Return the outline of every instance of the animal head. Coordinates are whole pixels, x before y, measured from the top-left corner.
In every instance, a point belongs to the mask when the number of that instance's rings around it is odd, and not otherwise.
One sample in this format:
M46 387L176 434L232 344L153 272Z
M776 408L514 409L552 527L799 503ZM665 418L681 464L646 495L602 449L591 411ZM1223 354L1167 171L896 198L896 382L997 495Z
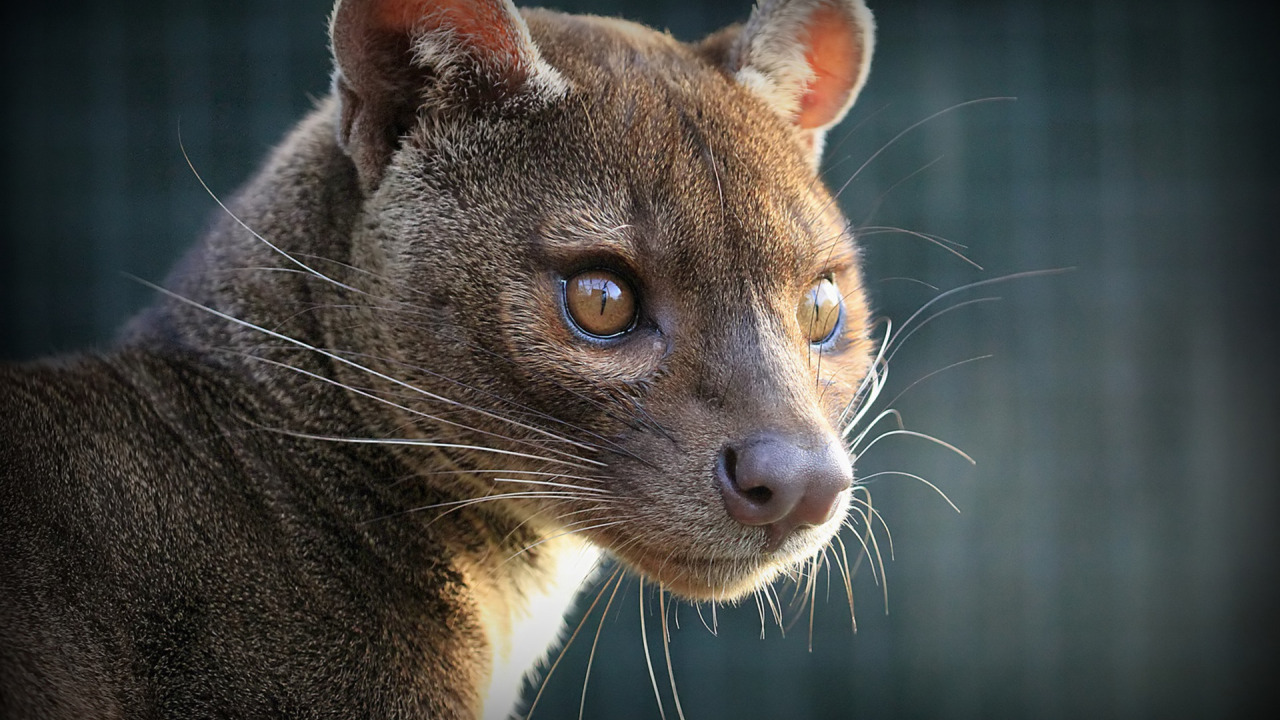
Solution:
M841 527L854 476L842 428L873 366L867 305L853 233L816 172L825 132L842 118L865 82L872 49L873 23L861 0L765 0L745 22L690 45L627 21L516 10L509 0L341 0L331 22L340 145L353 162L366 197L355 243L367 269L369 290L402 310L378 320L396 370L427 391L396 403L406 433L477 449L458 462L478 470L475 493L502 493L546 533L580 532L646 576L689 598L735 599L819 551ZM496 489L483 483L498 476L522 481ZM419 308L421 321L406 320L403 308Z

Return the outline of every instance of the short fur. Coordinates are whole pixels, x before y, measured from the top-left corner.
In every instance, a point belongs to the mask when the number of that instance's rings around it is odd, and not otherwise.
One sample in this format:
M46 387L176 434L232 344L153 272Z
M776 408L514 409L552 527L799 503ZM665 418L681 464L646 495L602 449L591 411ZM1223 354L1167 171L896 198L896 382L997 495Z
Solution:
M831 443L870 366L867 306L851 231L813 170L821 132L839 120L866 78L871 18L857 0L765 1L751 21L691 46L625 21L514 9L507 0L456 2L343 0L333 15L334 90L287 138L112 350L0 369L0 714L7 718L284 717L472 718L507 714L525 668L545 648L520 645L530 620L555 634L565 605L600 549L672 592L691 598L735 599L817 553L839 527L843 515L776 537L728 516L715 477L725 446L765 432ZM628 278L642 303L635 329L617 340L586 338L564 313L560 283L580 270L603 266ZM863 50L821 87L790 71L815 52L803 18L840 16ZM822 347L811 345L795 313L800 298L823 277L835 280L844 296L842 332ZM797 124L796 109L814 91L836 112L814 128ZM741 81L744 73L771 80L771 92Z

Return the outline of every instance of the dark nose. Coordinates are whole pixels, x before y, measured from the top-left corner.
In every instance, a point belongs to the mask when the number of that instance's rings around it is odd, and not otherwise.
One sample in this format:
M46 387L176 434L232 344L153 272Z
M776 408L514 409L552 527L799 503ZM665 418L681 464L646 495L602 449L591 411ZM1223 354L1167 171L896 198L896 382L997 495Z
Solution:
M852 485L853 473L849 456L837 438L824 436L790 438L773 434L765 434L740 444L729 444L722 450L718 467L718 478L726 509L733 519L747 526L764 526L768 532L768 550L777 549L789 534L798 527L822 524L830 519L837 506L840 494Z

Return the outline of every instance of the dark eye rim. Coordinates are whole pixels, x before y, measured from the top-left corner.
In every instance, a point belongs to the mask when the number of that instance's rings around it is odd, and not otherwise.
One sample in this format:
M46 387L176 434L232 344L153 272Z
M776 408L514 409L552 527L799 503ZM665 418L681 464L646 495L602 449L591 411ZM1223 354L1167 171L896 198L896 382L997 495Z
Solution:
M641 325L642 309L642 298L636 283L627 274L607 265L590 265L574 269L571 273L561 274L558 279L560 287L559 297L560 310L565 324L582 339L597 344L613 344L634 332ZM606 273L613 276L632 295L634 306L630 321L625 328L613 334L601 335L588 331L579 324L569 309L568 286L571 281L581 275L593 272Z

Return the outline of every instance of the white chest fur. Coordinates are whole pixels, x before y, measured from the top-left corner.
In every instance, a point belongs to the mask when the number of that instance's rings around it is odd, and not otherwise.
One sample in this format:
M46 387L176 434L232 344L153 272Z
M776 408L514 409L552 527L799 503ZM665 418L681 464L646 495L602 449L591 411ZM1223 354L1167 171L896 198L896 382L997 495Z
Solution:
M547 572L522 574L514 579L514 592L506 594L506 602L484 609L485 629L493 651L494 666L485 697L483 720L505 720L511 717L520 698L526 672L547 658L548 653L562 641L565 627L564 617L578 592L597 567L600 551L593 546L569 535L539 546ZM547 665L544 661L540 668L544 673Z

